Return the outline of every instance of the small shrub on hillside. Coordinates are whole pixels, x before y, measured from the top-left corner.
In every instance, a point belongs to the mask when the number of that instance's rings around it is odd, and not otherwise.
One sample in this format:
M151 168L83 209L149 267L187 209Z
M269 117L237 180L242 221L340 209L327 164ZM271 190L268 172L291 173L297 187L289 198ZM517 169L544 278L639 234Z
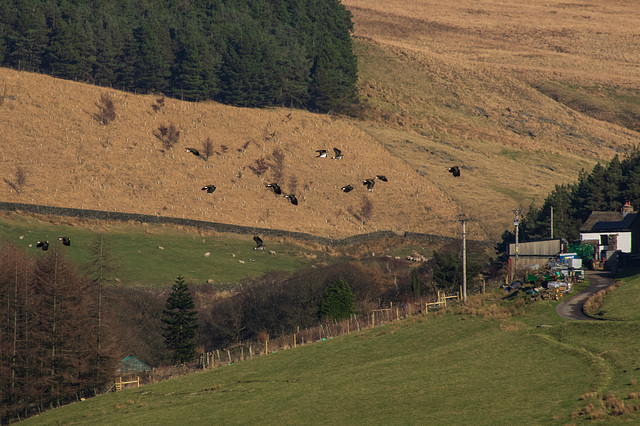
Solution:
M3 105L7 96L6 93L6 87L2 89L2 92L0 92L0 108Z
M259 177L267 171L269 170L269 165L265 158L261 157L261 158L255 160L255 164L254 166L250 165L249 168Z
M158 112L162 112L164 108L165 104L165 96L163 96L161 97L156 99L155 103L153 105L152 103L152 108L156 113Z
M103 93L100 98L96 104L98 108L98 112L95 116L96 120L103 124L103 125L107 125L113 121L116 117L116 111L115 106L109 95L107 93Z
M179 142L180 132L172 123L167 126L162 123L158 128L158 134L156 135L161 141L165 149L170 149Z

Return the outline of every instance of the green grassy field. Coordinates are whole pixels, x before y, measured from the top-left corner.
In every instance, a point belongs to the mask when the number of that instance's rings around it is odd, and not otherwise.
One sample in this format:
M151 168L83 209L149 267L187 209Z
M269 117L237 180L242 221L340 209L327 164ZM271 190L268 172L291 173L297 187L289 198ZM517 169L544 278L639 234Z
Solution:
M630 398L640 391L640 359L636 339L640 326L636 321L582 322L564 320L555 314L555 302L545 301L527 304L517 300L508 302L498 300L500 294L493 294L482 300L474 295L467 309L453 308L443 313L411 318L379 327L163 382L105 395L51 411L29 420L28 424L211 424L215 422L242 424L265 422L272 424L452 424L461 425L566 424L591 422L591 418L605 417L612 422L637 421L640 402ZM639 280L628 282L629 287L638 288Z
M618 321L640 321L640 311L637 306L640 306L640 275L631 275L623 278L623 284L612 292L608 293L603 302L601 309L603 313L602 318L607 320ZM637 274L640 270L635 270Z
M122 286L151 286L171 284L179 274L189 283L205 283L211 279L215 283L236 283L247 277L257 277L271 270L292 271L311 265L311 257L317 256L317 252L297 246L293 243L264 238L266 250L254 251L255 243L250 235L221 234L215 235L204 235L194 230L157 225L144 226L118 223L87 226L58 218L53 223L30 216L9 214L0 216L0 236L19 247L32 252L38 257L43 253L35 247L38 240L48 240L52 247L58 247L74 262L79 265L86 264L91 258L91 250L100 234L104 234L111 255L114 259L115 272L107 278L114 280L118 278ZM72 244L65 248L57 239L63 235L71 236ZM276 251L275 255L269 254L270 250ZM209 251L209 257L203 257Z

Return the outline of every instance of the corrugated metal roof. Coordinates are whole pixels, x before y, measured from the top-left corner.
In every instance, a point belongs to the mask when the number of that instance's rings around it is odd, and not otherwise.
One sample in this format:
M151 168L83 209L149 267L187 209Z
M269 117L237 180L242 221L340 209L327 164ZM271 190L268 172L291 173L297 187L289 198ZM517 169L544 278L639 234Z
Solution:
M629 231L633 222L637 218L637 213L629 213L623 216L623 214L619 212L592 212L590 216L580 228L580 232L618 231Z

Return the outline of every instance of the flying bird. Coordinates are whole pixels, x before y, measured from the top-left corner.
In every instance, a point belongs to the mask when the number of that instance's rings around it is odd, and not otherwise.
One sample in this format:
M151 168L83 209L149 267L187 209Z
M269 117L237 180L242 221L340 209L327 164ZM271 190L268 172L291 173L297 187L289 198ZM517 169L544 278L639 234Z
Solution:
M289 195L285 195L282 197L287 198L288 198L293 205L298 205L298 201L294 194L290 194Z
M49 247L49 242L47 241L38 241L36 245L36 247L38 247L42 249L42 251L47 251Z
M269 183L271 184L267 184L264 186L272 188L275 194L279 195L282 193L281 189L277 183Z
M366 185L368 191L372 191L373 187L374 187L375 183L374 179L366 179L363 181L363 185Z
M65 236L63 236L59 238L59 241L62 241L63 245L68 246L70 246L70 241L69 237Z
M340 150L337 148L333 148L334 152L335 152L335 156L331 157L333 159L342 159L343 157L341 150Z
M387 182L388 182L388 180L386 176L382 175L376 175L374 179L376 179L376 178L382 181Z
M458 166L453 166L448 169L449 172L453 174L454 177L459 177L460 175L460 170Z
M203 187L202 190L206 190L208 194L209 193L213 193L216 189L217 188L213 185L207 185Z
M340 189L344 192L347 193L353 190L354 188L350 183L349 185L344 186Z
M326 158L327 156L327 151L323 149L319 149L321 150L316 150L316 151L318 154L316 158Z
M254 236L253 239L256 243L257 246L253 249L256 250L262 250L264 249L263 240L259 237L258 236Z
M186 152L189 152L195 155L196 156L200 156L200 154L198 150L193 148L186 148Z

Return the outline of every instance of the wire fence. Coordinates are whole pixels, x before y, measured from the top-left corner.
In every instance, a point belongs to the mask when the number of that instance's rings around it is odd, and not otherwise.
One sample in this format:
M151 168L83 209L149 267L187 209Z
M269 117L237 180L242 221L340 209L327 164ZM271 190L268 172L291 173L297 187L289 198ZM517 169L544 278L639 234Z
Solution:
M243 361L255 357L274 353L311 343L323 341L347 334L360 332L362 330L387 325L417 315L425 315L429 312L443 308L452 303L459 303L461 299L459 292L449 296L440 291L435 299L429 299L425 298L418 301L400 304L392 304L387 308L376 309L365 315L352 315L351 318L339 321L326 321L314 327L304 329L274 338L259 342L241 343L228 348L207 352L200 354L197 364L197 369L208 369Z

